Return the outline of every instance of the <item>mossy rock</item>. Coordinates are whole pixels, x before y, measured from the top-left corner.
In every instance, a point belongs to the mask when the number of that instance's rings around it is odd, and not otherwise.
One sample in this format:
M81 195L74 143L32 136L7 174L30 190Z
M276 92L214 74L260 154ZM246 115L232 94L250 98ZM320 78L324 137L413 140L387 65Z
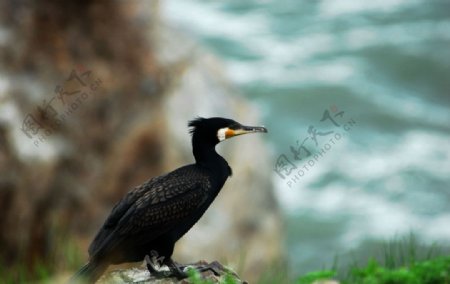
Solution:
M214 269L219 275L217 275L213 272L209 270L201 273L193 270L188 272L190 278L179 280L173 277L163 278L157 278L151 275L146 268L136 268L115 270L103 276L98 282L102 284L127 284L131 283L148 284L190 284L188 283L197 284L224 283L225 284L243 284L247 283L239 278L239 277L235 272L216 261L209 263L205 261L200 261L186 266L197 269L206 265Z

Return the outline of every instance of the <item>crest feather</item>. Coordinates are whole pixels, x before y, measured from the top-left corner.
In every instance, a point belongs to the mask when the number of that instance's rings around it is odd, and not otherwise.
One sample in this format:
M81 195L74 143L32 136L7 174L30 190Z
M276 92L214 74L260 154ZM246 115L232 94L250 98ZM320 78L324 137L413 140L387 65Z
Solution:
M193 134L197 128L201 126L207 119L202 117L196 117L195 119L191 120L188 122L189 132L191 134Z

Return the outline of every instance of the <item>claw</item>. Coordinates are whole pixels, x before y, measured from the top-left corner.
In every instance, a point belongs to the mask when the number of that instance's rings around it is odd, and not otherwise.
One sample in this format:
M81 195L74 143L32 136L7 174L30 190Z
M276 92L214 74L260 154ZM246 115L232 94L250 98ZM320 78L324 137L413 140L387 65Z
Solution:
M168 261L164 261L164 264L166 264L170 271L162 270L155 265L152 260L147 254L145 258L146 265L148 270L149 270L150 274L156 278L165 278L174 277L180 280L184 279L188 277L188 274L181 269L180 268L177 264L170 259Z
M147 255L145 257L145 261L150 274L156 278L165 278L174 277L180 280L184 279L188 277L187 270L188 267L195 269L201 273L203 272L210 271L216 276L220 276L221 274L217 267L212 264L203 265L199 266L183 265L175 263L172 259L167 259L164 263L169 269L169 271L165 270L161 270L159 265L157 266L153 263L152 259Z
M172 276L176 277L179 281L180 280L184 279L188 277L188 274L181 269L179 268L184 266L180 266L176 264L173 260L169 259L168 261L168 265L172 274Z
M210 265L205 265L201 266L193 267L195 269L199 272L202 273L202 272L211 271L215 276L219 276L221 275L219 271L214 267ZM189 266L184 266L187 267Z
M147 254L145 257L145 260L146 264L148 271L149 269L150 274L156 278L162 278L169 277L170 275L170 271L162 271L156 267L152 260L151 259Z

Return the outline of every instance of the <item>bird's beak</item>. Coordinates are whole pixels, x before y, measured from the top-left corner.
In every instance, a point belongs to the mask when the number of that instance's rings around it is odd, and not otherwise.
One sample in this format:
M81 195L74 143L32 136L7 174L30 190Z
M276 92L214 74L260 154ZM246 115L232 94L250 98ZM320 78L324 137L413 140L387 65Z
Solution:
M236 136L245 134L263 132L261 133L266 133L268 132L266 128L265 127L257 126L242 126L237 129L227 129L227 131L225 133L225 138L227 139Z
M265 127L257 126L246 126L240 125L237 129L232 129L227 127L219 129L217 135L219 141L222 141L229 138L236 136L245 134L263 132L261 133L266 133L268 132L266 128Z

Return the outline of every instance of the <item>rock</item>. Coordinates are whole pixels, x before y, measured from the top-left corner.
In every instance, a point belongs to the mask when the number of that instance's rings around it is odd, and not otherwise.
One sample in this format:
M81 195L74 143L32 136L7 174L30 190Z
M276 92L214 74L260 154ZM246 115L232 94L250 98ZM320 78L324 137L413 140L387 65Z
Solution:
M100 279L97 283L119 284L137 283L144 284L173 284L171 283L186 284L191 283L190 279L185 279L179 280L175 278L156 278L150 275L149 271L145 268L133 268L129 269L124 269L112 271ZM217 275L211 271L207 271L199 273L194 276L195 279L201 279L209 281L212 283L224 283L225 280L232 281L237 284L241 284L248 283L241 280L235 272L216 261L209 263L205 261L199 261L199 262L187 265L190 267L197 268L207 265L220 275Z

